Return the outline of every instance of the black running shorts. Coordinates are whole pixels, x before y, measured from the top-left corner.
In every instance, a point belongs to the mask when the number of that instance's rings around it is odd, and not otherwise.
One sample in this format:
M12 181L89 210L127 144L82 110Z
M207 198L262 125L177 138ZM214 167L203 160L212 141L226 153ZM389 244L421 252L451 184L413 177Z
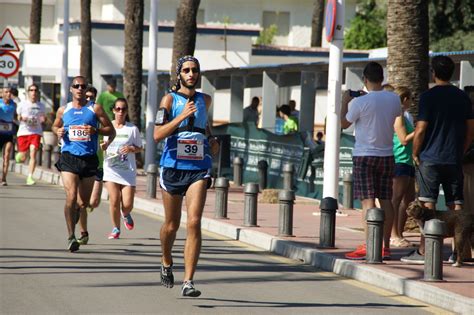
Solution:
M164 190L173 195L179 195L184 196L191 185L196 182L200 180L206 180L208 189L212 183L210 174L208 170L182 170L170 168L160 168L160 185Z
M1 151L3 147L6 143L11 142L13 143L13 135L0 135L0 151Z
M97 155L90 155L80 156L74 155L68 152L63 152L60 157L58 161L55 165L57 169L61 172L68 172L73 173L79 175L80 179L89 177L96 176L99 162L98 161Z

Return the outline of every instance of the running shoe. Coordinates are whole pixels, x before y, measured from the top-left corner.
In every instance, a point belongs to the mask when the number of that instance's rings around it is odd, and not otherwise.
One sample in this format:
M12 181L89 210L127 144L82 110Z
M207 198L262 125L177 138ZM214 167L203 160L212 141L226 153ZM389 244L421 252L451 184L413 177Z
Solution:
M160 269L160 274L161 282L162 286L164 286L168 288L172 288L174 285L174 278L173 271L173 267L171 264L169 267L165 267L162 263L162 265Z
M108 239L119 239L120 233L120 229L119 229L116 227L115 226L110 234L109 233Z
M182 296L189 297L197 297L201 295L201 292L194 287L194 284L192 280L184 281L181 292Z
M87 245L89 239L89 235L88 232L81 232L81 237L78 239L77 240L80 245Z
M415 249L407 256L401 258L400 261L405 263L412 264L420 264L420 265L424 264L425 259L424 255L420 254L418 250L416 249Z
M18 163L22 163L23 161L22 162L23 154L19 152L15 155L15 162Z
M8 186L7 182L6 181L2 181L0 184L0 186Z
M134 227L134 222L132 217L131 214L126 215L128 216L123 216L123 220L124 224L127 229L128 230L132 230Z
M358 246L355 251L348 253L344 256L348 259L355 260L364 260L366 257L366 245L364 244L359 246Z
M71 236L73 237L68 238L68 249L70 252L74 252L78 250L80 246L79 242L76 240L75 236Z
M26 180L26 184L29 185L34 185L36 183L32 176L33 175L29 175Z

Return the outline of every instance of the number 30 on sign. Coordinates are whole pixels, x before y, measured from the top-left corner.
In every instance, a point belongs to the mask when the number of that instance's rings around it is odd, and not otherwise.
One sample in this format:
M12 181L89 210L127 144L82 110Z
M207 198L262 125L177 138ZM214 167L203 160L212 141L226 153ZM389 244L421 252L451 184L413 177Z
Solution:
M17 57L11 53L7 52L2 52L4 53L0 53L0 76L6 78L14 75L18 72L19 68L19 61Z

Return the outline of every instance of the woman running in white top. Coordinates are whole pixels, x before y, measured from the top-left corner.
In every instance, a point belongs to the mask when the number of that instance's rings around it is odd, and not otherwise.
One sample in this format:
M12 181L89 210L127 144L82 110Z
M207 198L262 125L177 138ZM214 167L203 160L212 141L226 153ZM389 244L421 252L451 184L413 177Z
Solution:
M108 191L110 205L109 207L113 228L112 232L108 236L109 239L118 239L120 235L120 216L122 216L125 227L129 230L134 229L134 222L130 214L133 208L133 204L136 184L136 166L135 153L142 151L142 143L139 131L137 127L131 123L126 122L128 107L127 101L123 98L119 98L114 102L113 111L116 119L112 122L117 134L113 142L108 146L105 145L107 139L104 137L105 143L100 145L105 152L104 165L104 175L103 180Z

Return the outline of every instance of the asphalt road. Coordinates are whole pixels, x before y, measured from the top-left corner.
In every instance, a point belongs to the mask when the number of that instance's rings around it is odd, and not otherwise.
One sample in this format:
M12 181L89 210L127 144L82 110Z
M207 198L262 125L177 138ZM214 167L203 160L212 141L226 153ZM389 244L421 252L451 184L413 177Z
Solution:
M121 313L150 314L378 314L417 314L446 312L417 301L364 284L328 273L319 271L295 261L271 255L251 247L208 233L204 233L202 252L195 278L196 287L204 293L198 298L184 298L180 296L180 283L183 275L182 254L186 230L180 229L174 248L176 286L170 290L159 285L159 269L160 253L159 240L160 218L134 211L135 226L133 231L122 230L121 240L108 240L106 236L112 230L106 201L89 216L90 245L82 246L77 253L69 253L66 249L66 228L63 215L64 191L59 187L40 183L32 187L24 185L25 178L14 174L9 174L9 186L0 188L0 314L117 314Z

